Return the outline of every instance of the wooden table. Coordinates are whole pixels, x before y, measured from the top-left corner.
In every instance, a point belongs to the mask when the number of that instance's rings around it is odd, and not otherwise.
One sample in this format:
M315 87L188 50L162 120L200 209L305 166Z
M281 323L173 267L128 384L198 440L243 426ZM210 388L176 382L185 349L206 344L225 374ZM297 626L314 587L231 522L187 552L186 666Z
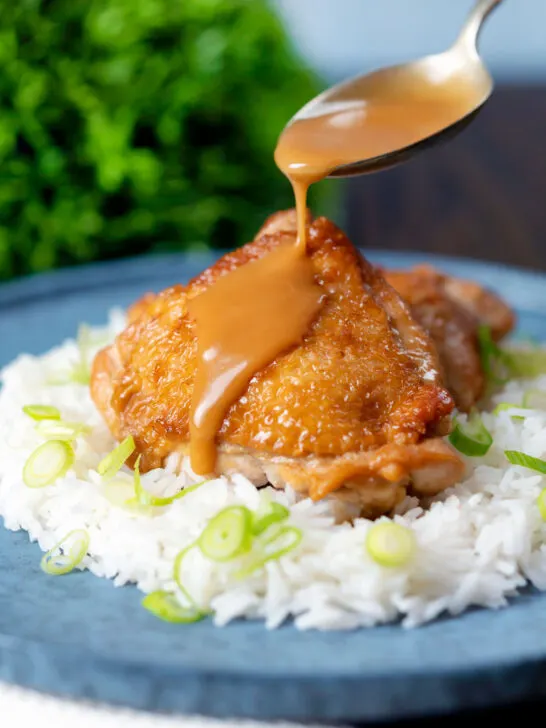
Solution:
M473 123L455 139L391 170L348 181L346 191L345 228L355 243L364 247L403 250L417 250L486 259L530 268L546 270L546 111L546 86L498 87L489 102Z

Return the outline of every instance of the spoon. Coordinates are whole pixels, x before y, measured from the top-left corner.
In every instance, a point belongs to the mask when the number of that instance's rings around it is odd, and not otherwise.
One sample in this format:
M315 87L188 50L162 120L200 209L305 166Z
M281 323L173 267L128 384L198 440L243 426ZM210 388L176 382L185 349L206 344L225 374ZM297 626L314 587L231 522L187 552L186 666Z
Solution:
M481 29L486 17L502 0L478 0L469 15L455 43L445 52L425 57L419 60L386 68L345 81L330 88L309 102L292 118L287 127L297 121L323 117L365 102L367 97L371 99L388 89L392 100L399 102L401 112L405 111L404 106L404 95L409 87L426 86L430 101L445 99L452 89L457 88L459 92L458 104L453 119L447 123L439 118L438 125L428 129L421 139L419 135L410 142L381 154L330 169L327 177L346 177L384 169L395 165L426 149L459 133L471 122L483 107L493 91L493 80L478 53L477 44Z

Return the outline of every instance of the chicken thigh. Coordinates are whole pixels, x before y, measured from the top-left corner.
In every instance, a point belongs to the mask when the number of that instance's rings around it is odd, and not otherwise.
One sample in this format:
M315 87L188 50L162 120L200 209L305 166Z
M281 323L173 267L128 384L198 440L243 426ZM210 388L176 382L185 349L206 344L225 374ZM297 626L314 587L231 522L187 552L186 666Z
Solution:
M406 304L377 270L368 263L334 224L320 217L308 225L308 252L325 302L300 345L285 352L253 376L244 395L231 406L217 435L217 471L226 474L242 472L258 486L268 482L280 489L288 485L316 500L332 494L369 517L388 512L408 492L432 495L454 483L461 475L464 467L456 452L442 438L449 430L453 399L442 383L437 352L429 335L415 320ZM268 254L278 245L295 242L295 219L292 211L278 214L268 220L253 242L227 255L184 286L178 284L156 295L148 294L130 310L127 328L94 360L91 388L93 398L115 437L133 436L145 470L162 465L168 457L183 458L189 449L189 420L196 360L196 331L186 303L230 271Z
M410 306L413 316L428 332L436 345L445 382L459 409L466 412L483 396L485 384L478 339L478 329L481 324L488 326L494 340L498 341L514 327L514 315L510 308L497 296L476 283L447 276L427 265L421 265L407 271L383 271L385 278Z

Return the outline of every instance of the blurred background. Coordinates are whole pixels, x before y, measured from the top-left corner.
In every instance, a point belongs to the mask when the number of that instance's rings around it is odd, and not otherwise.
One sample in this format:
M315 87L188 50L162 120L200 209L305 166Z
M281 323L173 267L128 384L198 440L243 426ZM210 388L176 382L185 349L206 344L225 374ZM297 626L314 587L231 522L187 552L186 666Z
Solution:
M386 65L446 49L455 38L467 14L473 5L472 0L350 0L275 0L274 4L285 20L290 34L309 62L327 78L337 80L373 67ZM546 43L544 31L546 24L546 2L542 0L504 0L487 22L480 41L480 51L498 80L522 81L539 80L546 78Z
M349 75L447 48L473 2L461 0L137 0L0 0L0 279L88 261L145 253L206 247L231 248L249 240L267 214L293 204L291 189L274 164L272 155L277 136L290 116L322 87ZM315 212L331 215L363 247L426 250L546 268L545 166L541 160L546 138L546 0L505 0L485 26L481 49L499 85L492 100L470 129L451 143L394 170L344 183L327 181L318 186L310 202Z
M455 140L395 169L347 182L335 214L355 242L366 248L408 249L487 259L526 267L546 269L546 166L541 162L546 149L546 0L503 0L484 26L479 48L497 83L494 95L473 124ZM329 82L371 69L440 51L449 47L474 2L468 0L279 0L275 2L291 37L307 61Z

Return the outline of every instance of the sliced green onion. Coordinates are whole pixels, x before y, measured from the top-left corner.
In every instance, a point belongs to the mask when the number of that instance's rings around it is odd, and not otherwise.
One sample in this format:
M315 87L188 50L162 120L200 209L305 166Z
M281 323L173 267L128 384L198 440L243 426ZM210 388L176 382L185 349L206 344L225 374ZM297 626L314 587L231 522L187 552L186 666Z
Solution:
M492 375L494 363L497 357L498 348L495 342L493 341L490 327L481 324L478 328L477 335L481 359L482 367L488 379Z
M508 461L512 464L521 466L546 475L546 460L545 460L528 455L520 451L506 450L505 455Z
M193 492L208 482L211 482L208 480L204 480L189 486L187 486L172 496L163 497L151 496L149 498L151 506L166 506L171 504L175 501L180 499Z
M135 462L133 479L134 499L134 503L146 508L153 507L162 507L167 506L191 493L209 481L205 480L187 487L171 496L162 497L153 495L143 488L140 473L140 454Z
M524 407L531 409L546 409L546 392L542 390L538 389L530 389L525 392L523 398L523 403Z
M546 351L542 349L538 350L509 352L504 352L507 365L512 375L518 377L522 377L533 378L546 373Z
M39 434L48 439L61 440L71 442L80 436L91 432L91 428L81 423L67 422L61 420L57 421L43 420L45 421L38 422L35 428Z
M59 373L51 374L46 377L45 383L50 386L63 386L71 383L70 372Z
M476 410L472 410L468 417L466 423L462 423L455 419L454 428L448 439L454 447L465 455L471 457L475 457L485 455L490 448L493 441L491 434L484 425L482 420L479 414Z
M493 411L493 414L496 415L503 411L508 411L512 409L519 408L520 406L514 403L504 402L497 404Z
M79 360L74 366L70 374L70 381L80 384L85 385L89 384L91 372L89 361L89 357L92 344L91 328L85 324L81 324L78 329L77 340L77 344L79 352Z
M257 570L263 567L267 562L276 561L296 548L301 542L303 538L303 534L302 530L294 526L283 526L270 538L265 541L261 544L263 551L260 557L255 559L249 564L235 574L236 578L245 578Z
M271 525L282 522L288 518L290 514L289 509L282 505L276 502L271 502L269 505L269 512L259 517L253 516L252 531L253 535L259 535L268 529Z
M79 384L84 386L89 384L91 375L83 371L77 362L68 372L60 373L47 377L46 384L50 386L63 386L71 384Z
M537 499L537 505L541 516L544 521L546 521L546 488L541 490L541 491Z
M47 383L51 385L64 385L72 383L87 385L89 384L91 375L90 356L93 346L99 346L100 339L93 340L93 336L91 328L85 324L81 324L78 330L76 342L78 349L78 360L67 372L58 374L52 377L47 377Z
M58 440L52 440L43 444L31 453L24 466L23 471L23 480L26 486L32 488L41 488L52 484L57 479L63 476L74 463L75 457L73 448L66 442Z
M23 412L36 421L45 420L59 420L61 416L60 412L57 407L46 405L41 405L27 405L22 408Z
M209 481L205 480L184 488L173 495L162 497L153 495L144 489L142 485L139 468L140 460L140 455L135 464L134 475L134 488L136 500L141 504L147 506L162 507L167 506L196 490Z
M173 567L173 578L178 588L185 597L193 609L199 609L195 601L186 588L183 583L181 571L184 558L192 549L198 545L198 541L192 543L181 551L178 554L175 559Z
M521 406L511 403L502 402L504 403L500 403L494 408L493 413L496 417L500 412L509 411L515 409L526 409L526 407ZM526 419L523 416L514 414L510 416L515 420L522 420Z
M129 457L134 451L136 447L132 436L128 436L110 453L101 461L97 467L98 473L107 479L114 477Z
M139 455L135 461L133 477L133 483L135 498L137 502L144 506L150 506L150 501L152 496L142 487L140 471L140 466L141 456Z
M153 515L152 501L153 497L143 489L141 481L140 468L140 464L141 456L139 455L136 460L134 467L133 478L133 497L128 500L124 505L124 507L142 515Z
M67 383L72 383L79 384L84 386L90 384L90 371L88 365L78 362L73 368L67 378Z
M412 530L394 522L381 522L372 526L368 532L365 545L368 553L375 562L384 567L400 567L406 565L413 558L416 551L416 539Z
M103 482L102 487L102 492L105 497L111 504L128 512L134 515L149 516L155 515L153 509L139 503L134 494L134 484L129 481L115 478Z
M107 481L102 484L102 491L104 495L111 504L120 507L125 507L129 505L132 500L134 500L134 486L132 482L119 478L115 478Z
M93 344L93 340L91 327L84 323L78 327L77 338L77 343L82 359L86 360L88 357Z
M249 550L252 539L252 512L244 506L231 506L220 511L207 525L198 540L198 544L203 554L211 560L221 562L233 559Z
M78 529L70 532L55 546L51 549L43 556L40 564L43 571L48 574L53 575L63 575L70 572L81 563L87 552L89 544L89 535L87 531L83 529Z
M78 359L68 371L63 372L47 377L46 383L52 385L78 384L87 385L91 379L91 364L90 360L93 349L97 349L109 343L110 337L101 334L97 335L87 324L82 324L78 329L78 333L76 339L76 345L78 348Z
M506 382L508 377L506 372L507 364L507 358L506 353L501 350L493 339L490 327L481 324L478 328L477 335L482 367L487 379L494 384L502 384Z
M270 538L264 541L264 547L274 547L274 551L268 551L265 561L277 560L297 547L303 538L303 534L302 530L294 526L284 526Z
M194 623L203 619L207 615L192 607L185 607L180 605L175 595L164 591L156 591L147 595L141 602L143 607L159 618L167 622L185 624Z
M504 350L498 346L492 337L490 328L482 324L478 330L478 339L483 369L488 379L495 384L504 384L510 376L517 377L536 377L546 372L546 351L542 349L511 351Z

